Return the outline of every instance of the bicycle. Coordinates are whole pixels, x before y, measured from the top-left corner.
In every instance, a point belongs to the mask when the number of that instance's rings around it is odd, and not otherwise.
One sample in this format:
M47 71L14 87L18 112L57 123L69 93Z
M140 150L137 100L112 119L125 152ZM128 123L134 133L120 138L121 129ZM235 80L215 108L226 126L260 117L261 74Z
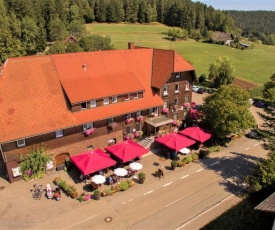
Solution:
M40 200L42 195L43 189L43 185L41 184L37 185L35 184L33 185L34 189L35 190L31 190L33 193L33 199L36 200Z

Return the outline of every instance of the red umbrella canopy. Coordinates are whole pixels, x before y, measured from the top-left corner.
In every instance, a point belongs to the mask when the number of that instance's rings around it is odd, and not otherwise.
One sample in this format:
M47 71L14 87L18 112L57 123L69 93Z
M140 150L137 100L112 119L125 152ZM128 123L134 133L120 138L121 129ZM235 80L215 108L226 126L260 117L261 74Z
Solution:
M203 129L199 127L190 127L188 128L187 128L179 132L179 133L191 138L202 143L211 138L212 135L206 130Z
M150 151L139 144L130 140L125 140L127 141L121 142L116 144L105 148L106 152L107 151L119 159L124 163L129 161L146 153Z
M173 150L178 151L180 151L179 150L192 145L195 144L195 141L186 137L182 135L176 134L178 133L172 132L174 133L167 134L163 136L156 139L157 142L162 144Z
M94 172L110 167L116 164L116 160L115 162L109 155L104 152L99 148L98 149L91 151L89 151L73 156L70 157L71 160L83 174L83 175L87 175Z

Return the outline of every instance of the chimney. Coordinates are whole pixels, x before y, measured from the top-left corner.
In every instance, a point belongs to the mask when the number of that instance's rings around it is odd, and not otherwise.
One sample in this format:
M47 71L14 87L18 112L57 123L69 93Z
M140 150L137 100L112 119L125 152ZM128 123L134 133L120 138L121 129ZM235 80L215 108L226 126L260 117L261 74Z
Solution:
M135 49L135 45L134 42L128 42L128 49Z
M83 64L82 66L86 72L86 64Z

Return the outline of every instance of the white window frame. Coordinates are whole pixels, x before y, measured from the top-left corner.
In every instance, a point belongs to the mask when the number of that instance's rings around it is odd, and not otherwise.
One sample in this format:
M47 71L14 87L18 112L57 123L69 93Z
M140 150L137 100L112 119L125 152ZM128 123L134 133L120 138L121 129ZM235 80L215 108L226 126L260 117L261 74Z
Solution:
M108 105L109 103L109 97L105 97L104 99L103 97L103 105Z
M176 72L175 75L176 78L179 78L180 76L180 72Z
M90 108L95 108L96 106L96 100L90 100Z
M26 146L26 142L25 139L20 139L18 140L17 141L17 147L22 147ZM20 142L21 142L21 143L20 144Z
M87 108L87 102L86 102L82 102L81 104L80 102L81 110L86 110ZM84 104L85 103L85 104L86 105L84 109L82 106L82 104Z
M87 130L88 129L93 128L93 122L91 122L89 123L83 124L83 131Z
M185 103L189 103L189 96L188 95L184 97L184 101ZM186 99L187 99L187 100L186 101Z
M137 111L136 114L136 116L141 116L141 111Z
M158 107L154 107L153 110L153 112L156 114L154 115L159 115L159 108Z
M113 96L112 99L112 103L117 103L117 96Z
M190 85L189 81L186 81L185 90L185 91L189 91L190 89Z
M134 93L133 94L133 99L137 99L138 97L138 92Z
M175 83L175 93L179 93L179 90L180 86L178 82L176 85Z
M163 94L164 96L168 95L168 85L164 85L163 90Z
M124 95L125 102L126 101L130 100L130 94L128 94ZM126 97L127 95L127 99Z
M63 130L58 130L54 132L56 133L55 134L56 138L59 138L64 136Z

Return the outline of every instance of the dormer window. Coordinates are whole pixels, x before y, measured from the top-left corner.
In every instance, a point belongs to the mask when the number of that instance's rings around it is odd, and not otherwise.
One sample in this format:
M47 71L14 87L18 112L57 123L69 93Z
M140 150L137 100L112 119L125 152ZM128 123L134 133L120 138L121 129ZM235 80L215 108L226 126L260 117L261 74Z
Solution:
M175 84L175 93L179 93L179 84Z
M126 94L125 97L125 101L130 100L130 94Z
M131 118L131 113L130 113L125 116L127 120L128 119Z
M108 119L108 123L113 123L114 122L114 118L113 117Z
M105 105L109 104L109 98L107 97L103 99L103 104Z
M141 116L141 111L137 111L136 114L136 116Z
M163 90L163 94L164 96L168 95L168 86L166 85L164 85Z
M180 77L180 73L178 71L176 74L175 72L175 77L178 78Z
M91 100L90 103L90 107L92 108L96 107L96 100Z
M21 140L17 140L17 147L22 147L26 146L26 144L25 139L19 139Z
M63 137L63 130L58 130L56 131L55 132L56 138Z
M112 103L117 103L117 96L113 96L112 99Z
M87 102L82 102L81 105L81 110L83 110L87 109Z
M136 99L138 98L138 93L133 93L133 98Z
M89 123L83 124L83 131L87 130L88 129L93 128L93 122L91 122Z

